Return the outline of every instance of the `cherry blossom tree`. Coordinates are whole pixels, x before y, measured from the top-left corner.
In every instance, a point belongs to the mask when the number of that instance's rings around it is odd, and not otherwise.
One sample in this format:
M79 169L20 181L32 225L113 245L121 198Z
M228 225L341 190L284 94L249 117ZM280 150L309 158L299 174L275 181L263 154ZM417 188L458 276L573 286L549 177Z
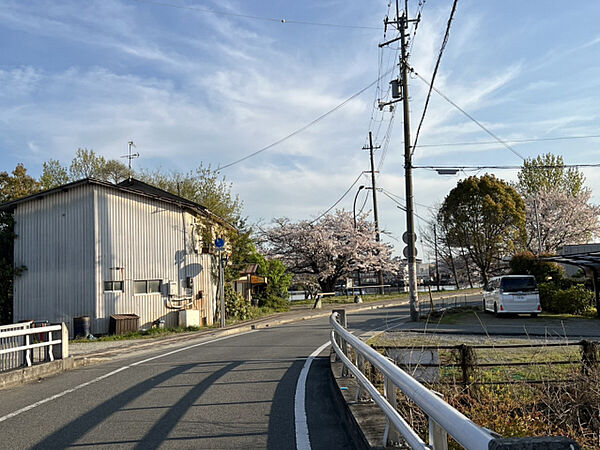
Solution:
M543 253L555 253L561 246L569 244L581 244L589 242L594 235L600 234L600 223L598 217L600 213L600 206L590 204L591 190L583 187L575 196L558 187L544 187L536 193L526 197L528 248L534 252L538 252L538 220L539 226L540 247ZM535 213L537 208L537 221Z
M357 217L355 229L352 213L339 210L325 216L315 223L305 220L294 222L284 218L275 219L271 227L263 231L264 246L269 255L281 259L292 273L305 276L309 275L315 278L324 293L333 291L337 280L350 274L357 269L370 271L381 270L396 272L398 268L391 260L391 246L374 240L375 232L374 225L363 216Z

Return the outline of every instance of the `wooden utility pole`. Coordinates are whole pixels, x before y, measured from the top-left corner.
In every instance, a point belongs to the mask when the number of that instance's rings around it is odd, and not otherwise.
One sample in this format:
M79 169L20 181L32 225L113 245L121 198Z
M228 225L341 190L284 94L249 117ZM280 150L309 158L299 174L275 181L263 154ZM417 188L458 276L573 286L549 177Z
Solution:
M369 131L369 147L363 147L364 150L370 150L371 181L372 181L373 204L373 208L375 229L375 238L376 242L380 242L380 231L378 217L377 197L376 186L375 174L374 161L374 149L381 147L373 147L372 134L373 132ZM381 270L378 270L377 273L379 289L380 294L384 294L383 279L383 274Z

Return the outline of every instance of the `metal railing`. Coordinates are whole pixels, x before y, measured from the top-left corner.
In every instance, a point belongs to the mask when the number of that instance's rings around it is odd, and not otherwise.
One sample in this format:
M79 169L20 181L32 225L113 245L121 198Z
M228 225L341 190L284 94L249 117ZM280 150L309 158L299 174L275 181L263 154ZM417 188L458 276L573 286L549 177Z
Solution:
M54 325L32 328L30 323L0 326L0 372L15 369L21 367L28 367L39 362L53 361L59 358L66 358L68 355L68 331L65 323ZM43 352L38 352L36 359L35 349L43 350Z
M392 427L403 436L404 440L414 449L447 449L448 434L454 438L459 444L468 449L487 449L490 442L499 436L477 425L434 393L398 367L390 360L376 351L346 330L339 322L339 314L335 312L330 316L331 330L331 344L336 354L374 401L384 413L387 419L387 424L383 438L383 445L387 446ZM397 389L399 389L429 417L429 444L425 443L396 410ZM363 373L365 360L370 362L384 377L384 394L381 394ZM355 350L356 364L350 360L348 346ZM361 395L357 391L357 398Z

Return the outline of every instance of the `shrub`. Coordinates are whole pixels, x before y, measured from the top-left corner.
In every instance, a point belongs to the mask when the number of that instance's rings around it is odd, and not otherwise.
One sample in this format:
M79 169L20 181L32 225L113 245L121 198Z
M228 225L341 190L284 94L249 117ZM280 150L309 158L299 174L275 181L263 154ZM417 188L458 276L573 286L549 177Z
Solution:
M259 299L259 306L271 308L277 311L285 311L289 310L289 301L285 299L271 294L267 294Z
M514 255L509 263L511 274L528 275L534 275L538 283L542 283L549 279L556 281L560 280L564 278L564 270L561 266L554 262L546 261L542 260L530 252L523 252ZM549 256L545 254L541 256Z
M553 312L553 301L556 294L559 290L558 286L553 282L545 282L538 285L541 306L543 311Z
M241 295L235 291L231 285L227 284L225 287L225 299L226 317L242 320L245 320L249 318L249 314L250 302L245 298Z
M557 290L554 294L551 305L553 311L558 313L577 314L581 314L590 308L593 300L593 293L587 290L584 286L580 284L565 290Z

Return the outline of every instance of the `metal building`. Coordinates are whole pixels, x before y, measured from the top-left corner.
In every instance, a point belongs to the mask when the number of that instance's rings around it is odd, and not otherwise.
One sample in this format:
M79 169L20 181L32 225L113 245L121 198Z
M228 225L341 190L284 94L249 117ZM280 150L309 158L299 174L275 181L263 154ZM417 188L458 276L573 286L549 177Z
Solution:
M16 233L14 252L15 267L23 266L25 270L14 280L14 321L29 320L47 320L51 322L65 322L73 333L73 317L90 316L92 334L108 333L109 317L113 314L137 314L140 318L140 328L149 328L162 319L166 326L177 326L180 309L198 310L203 323L212 325L217 313L217 258L211 250L213 239L232 227L202 206L134 179L129 179L117 185L92 179L84 179L1 205L0 210L13 211Z

